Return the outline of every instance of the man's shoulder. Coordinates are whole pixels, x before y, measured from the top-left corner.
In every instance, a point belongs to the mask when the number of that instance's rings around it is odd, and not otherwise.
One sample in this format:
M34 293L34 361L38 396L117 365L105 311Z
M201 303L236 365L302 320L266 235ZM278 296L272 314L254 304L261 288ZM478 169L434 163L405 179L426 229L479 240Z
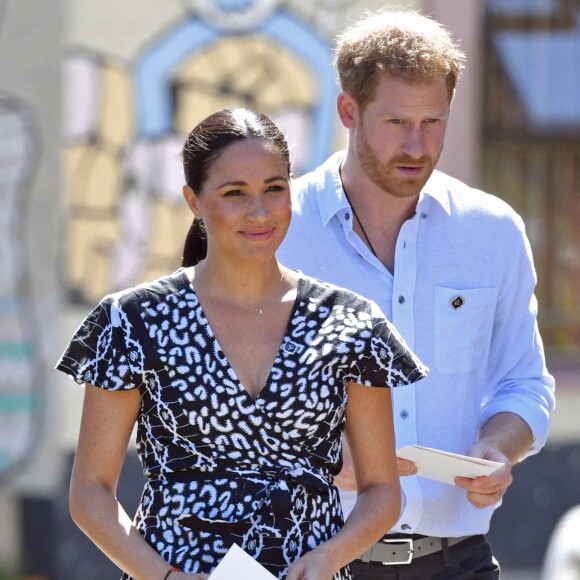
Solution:
M323 183L321 184L320 179L323 175L320 167L295 179L292 183L292 191L293 213L296 215L301 215L307 212L309 208L318 206L317 196L317 192L319 188L323 187Z
M336 153L331 156L323 163L314 169L296 178L292 184L292 188L293 210L295 214L300 215L308 212L308 210L314 207L318 207L319 201L319 193L324 192L325 197L337 192L337 183L339 179L338 170L339 158L345 153L341 151Z
M498 220L510 222L515 222L519 225L521 221L519 214L511 207L507 201L496 195L468 185L462 181L440 171L434 171L431 184L437 197L447 201L450 215L462 216L468 218Z

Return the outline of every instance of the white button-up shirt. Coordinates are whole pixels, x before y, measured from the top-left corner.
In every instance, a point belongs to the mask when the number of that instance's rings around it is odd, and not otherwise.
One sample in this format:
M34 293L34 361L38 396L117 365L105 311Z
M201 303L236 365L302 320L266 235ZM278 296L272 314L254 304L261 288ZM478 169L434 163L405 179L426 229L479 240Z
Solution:
M394 275L376 258L353 229L353 214L344 194L338 170L343 151L331 157L323 166L293 182L293 217L289 232L277 255L282 264L355 291L375 301L400 332L410 347L430 369L429 376L416 384L392 391L397 448L412 443L463 454L477 440L479 429L494 414L511 411L524 419L532 430L534 441L530 454L544 446L548 432L549 414L554 406L554 381L546 370L543 349L536 322L537 304L534 294L536 279L529 245L521 218L502 200L470 187L436 170L421 192L414 217L403 223L396 245ZM495 506L478 510L466 500L466 492L458 487L415 476L401 477L404 507L393 531L447 537L486 533ZM346 513L354 503L354 492L341 493Z

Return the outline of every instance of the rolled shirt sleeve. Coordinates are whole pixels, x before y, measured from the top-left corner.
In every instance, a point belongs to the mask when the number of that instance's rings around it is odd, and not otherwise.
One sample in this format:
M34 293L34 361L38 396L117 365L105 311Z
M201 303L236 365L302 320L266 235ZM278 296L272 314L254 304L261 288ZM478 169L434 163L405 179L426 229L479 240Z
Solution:
M517 229L512 228L512 239L506 241L515 256L506 273L506 280L502 287L498 302L491 343L490 359L496 363L490 369L487 392L491 393L483 401L480 428L493 416L502 412L509 412L519 415L529 426L533 435L533 444L527 455L537 453L547 441L550 413L555 407L555 381L548 372L545 364L543 344L538 330L537 317L537 301L534 293L536 278L530 246L526 236L522 220L516 216Z

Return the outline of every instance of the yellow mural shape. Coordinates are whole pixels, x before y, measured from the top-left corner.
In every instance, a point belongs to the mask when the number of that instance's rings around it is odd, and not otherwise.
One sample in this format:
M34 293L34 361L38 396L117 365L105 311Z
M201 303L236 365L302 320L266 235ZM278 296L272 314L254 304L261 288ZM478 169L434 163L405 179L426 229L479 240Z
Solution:
M184 139L189 130L203 118L220 108L245 105L290 123L298 132L307 130L311 113L319 94L315 76L310 68L277 42L258 35L223 38L188 58L172 73L167 89L174 95L173 126L169 132L154 139L139 138L134 125L136 104L129 67L87 55L87 64L98 77L99 93L94 102L85 105L94 109L94 125L81 141L71 142L65 152L66 195L69 212L67 244L67 263L69 298L76 302L94 303L108 293L165 274L179 266L184 238L191 222L191 216L181 196L182 172L178 156ZM300 153L307 155L307 148L303 146Z
M134 106L130 84L130 79L124 66L108 64L103 70L102 80L103 92L102 110L98 132L105 141L115 148L126 147L134 133L133 118Z
M177 129L185 134L202 119L218 109L238 105L246 105L269 115L283 109L310 110L318 97L316 83L312 73L307 66L279 44L260 36L225 38L195 55L183 64L174 77L174 81L179 88L175 117Z

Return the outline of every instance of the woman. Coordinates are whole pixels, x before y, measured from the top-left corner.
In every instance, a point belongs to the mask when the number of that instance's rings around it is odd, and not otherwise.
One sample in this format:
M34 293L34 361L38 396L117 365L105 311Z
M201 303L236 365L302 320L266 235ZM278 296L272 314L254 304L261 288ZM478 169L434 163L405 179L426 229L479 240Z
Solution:
M185 198L195 217L184 251L184 268L153 282L106 297L81 325L57 367L86 385L82 422L71 485L71 512L78 525L125 573L124 578L171 580L207 578L234 541L276 576L290 580L323 580L351 578L347 564L374 543L396 521L401 503L394 450L390 389L364 386L394 387L419 380L426 372L374 305L358 296L288 270L276 261L275 253L288 228L291 215L289 153L283 134L267 117L245 109L227 109L211 115L192 130L184 146ZM137 448L148 480L133 524L118 502L114 493L134 422L138 422ZM355 508L344 526L337 491L331 482L340 469L340 443L345 421L360 495ZM201 219L206 240L199 246Z

